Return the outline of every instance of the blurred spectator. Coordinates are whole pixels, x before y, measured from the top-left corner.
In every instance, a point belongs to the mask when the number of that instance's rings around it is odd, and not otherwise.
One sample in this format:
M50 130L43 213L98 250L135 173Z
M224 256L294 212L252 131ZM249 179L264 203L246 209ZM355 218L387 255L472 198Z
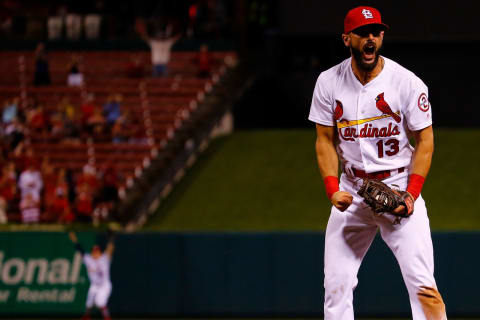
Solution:
M121 109L120 109L123 98L121 94L113 94L108 97L107 103L104 105L103 109L103 113L105 117L108 126L112 126L117 120L120 117L121 113Z
M81 140L81 133L80 129L81 125L81 116L77 111L76 107L72 104L66 95L60 102L57 108L57 112L63 113L63 137L62 141L69 143L79 143Z
M2 115L2 120L4 124L8 124L12 122L15 117L17 117L18 109L19 98L17 97L15 98L10 100L6 100L3 108Z
M0 202L3 202L2 206L4 207L5 212L7 212L14 202L16 198L17 188L17 175L15 169L15 162L11 161L4 164L2 168L2 174L0 178Z
M55 198L55 192L57 184L57 176L54 168L47 157L45 157L42 162L41 170L42 178L44 182L43 195L43 206L44 210L47 214L52 212L52 210ZM45 220L49 221L52 219L47 219Z
M65 133L64 117L62 112L59 112L58 109L51 113L49 121L50 129L50 137L53 141L58 142L64 139Z
M34 154L34 150L31 145L30 145L23 142L19 144L19 146L14 150L13 154L15 161L17 169L17 172L21 172L25 171L30 163L32 163L36 164L36 159Z
M65 120L71 120L75 119L76 108L75 107L70 101L69 97L65 95L60 101L58 107L57 105L57 110L62 113L63 113Z
M118 189L119 181L121 178L118 173L113 163L108 163L102 172L102 189L100 193L102 197L105 202L114 202L118 200Z
M68 195L68 189L69 189L66 177L66 172L63 167L59 172L57 179L55 188L53 204L50 212L52 221L57 221L63 223L70 223L74 221L74 216L71 209L69 200Z
M94 226L98 226L100 222L104 221L108 221L110 213L113 207L112 203L106 202L101 202L99 203L98 203L94 210L92 215L93 223Z
M202 78L206 78L210 76L211 68L210 55L208 51L208 47L205 43L200 46L200 50L197 56L197 59L198 77Z
M121 116L119 117L115 123L112 128L112 142L115 143L123 143L128 141L128 140L132 135L132 131L133 129L131 120L128 112L122 112Z
M84 27L85 35L86 39L91 40L95 40L99 38L100 32L101 22L102 18L101 15L94 13L90 13L85 16L84 21Z
M82 19L80 15L73 13L68 13L66 16L65 20L66 28L66 35L68 40L77 40L80 38L82 29Z
M43 105L39 103L39 105L32 109L27 112L27 123L28 127L33 135L37 136L40 135L43 137L47 134L47 123Z
M146 130L142 123L138 118L139 117L134 117L132 118L131 127L131 135L128 141L128 142L132 144L143 145L148 143L148 140L146 134Z
M79 68L79 58L75 56L73 56L70 64L68 70L69 73L67 79L67 85L71 87L79 86L83 86L84 84L84 77Z
M85 183L79 186L77 191L77 195L75 201L75 209L77 221L89 223L92 222L93 204L93 195L88 184Z
M8 16L6 17L2 17L2 19L0 19L0 32L4 35L5 35L9 36L11 33L13 22L13 18L12 16Z
M26 193L22 198L20 202L21 219L23 223L36 223L40 222L40 208L39 199L32 193Z
M6 140L7 147L9 148L9 151L13 151L20 145L23 140L25 136L25 128L23 124L19 121L17 117L15 117L11 123L7 125L4 131L4 135Z
M63 142L67 143L76 144L81 143L82 139L82 133L80 129L79 121L76 119L71 120L67 118L67 119L64 123L64 135L62 141Z
M189 17L188 36L190 37L194 36L199 37L214 36L219 37L224 30L228 22L227 11L224 1L218 0L199 0L195 1L191 1L194 3L189 8Z
M165 32L157 31L155 37L149 37L145 27L141 27L136 29L142 39L150 46L151 52L152 72L152 76L157 77L163 76L164 77L168 75L168 64L170 60L172 46L180 39L181 35L177 34L178 35L172 37L168 37Z
M143 59L141 55L139 54L131 54L128 62L126 66L126 76L130 78L141 78L144 76L144 72L145 68Z
M47 21L48 39L50 41L58 40L62 37L63 27L63 18L60 16L50 16Z
M83 168L83 170L81 174L77 177L76 186L77 194L83 184L87 184L89 191L93 194L91 195L96 195L98 191L99 187L99 183L98 179L96 175L96 169L93 165L89 164L86 164Z
M5 200L0 195L0 224L5 224L8 222L7 209L7 204Z
M9 155L9 147L6 140L4 136L3 128L0 125L0 163L4 163L7 159Z
M67 13L67 9L66 5L61 5L54 10L55 11L54 15L48 17L47 23L48 33L48 40L59 40L63 37L64 31L65 21L65 17Z
M43 43L39 43L36 48L35 53L35 66L34 81L34 85L37 86L50 85L51 83L49 65L46 52L45 47Z
M95 135L103 134L105 131L106 120L102 113L102 110L99 108L95 108L92 116L88 118L87 123L87 127L90 134Z
M56 192L54 201L53 206L53 210L54 216L59 223L64 223L68 224L74 222L75 216L71 209L70 204L68 200L67 194L65 193L63 189L57 189Z
M36 167L36 161L29 161L27 164L26 169L21 173L19 178L18 185L21 191L21 198L24 199L27 195L31 195L36 202L40 201L40 197L43 186L43 180L41 174Z
M95 95L92 93L87 93L84 100L80 108L81 114L81 119L82 127L86 128L88 121L88 119L93 116L94 112L94 110L99 108L95 103Z

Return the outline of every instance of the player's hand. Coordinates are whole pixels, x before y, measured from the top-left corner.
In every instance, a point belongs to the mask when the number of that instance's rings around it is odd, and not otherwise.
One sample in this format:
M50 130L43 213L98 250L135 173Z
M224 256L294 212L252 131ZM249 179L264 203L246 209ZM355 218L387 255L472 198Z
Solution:
M331 200L330 198L332 204L339 210L343 212L344 211L351 205L353 200L353 196L348 192L344 191L337 191L332 195Z
M77 243L78 241L76 234L72 231L70 233L69 231L69 235L68 233L70 239L73 243Z
M402 205L399 205L395 210L394 208L393 214L410 216L413 213L414 209L414 201L415 201L413 197L410 193L406 192L402 195L400 193L396 192L398 194L402 196L402 197L406 204L406 206Z

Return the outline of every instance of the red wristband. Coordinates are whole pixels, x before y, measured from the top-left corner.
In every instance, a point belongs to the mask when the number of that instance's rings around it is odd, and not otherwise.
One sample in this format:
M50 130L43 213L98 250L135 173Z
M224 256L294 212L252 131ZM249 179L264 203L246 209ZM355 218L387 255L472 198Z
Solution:
M407 192L408 192L414 197L415 201L419 196L421 192L423 185L425 181L425 177L422 176L417 174L412 174L409 176L409 180L407 188Z
M335 192L339 191L339 181L337 177L332 176L328 176L324 178L324 182L326 190L327 196L330 199Z

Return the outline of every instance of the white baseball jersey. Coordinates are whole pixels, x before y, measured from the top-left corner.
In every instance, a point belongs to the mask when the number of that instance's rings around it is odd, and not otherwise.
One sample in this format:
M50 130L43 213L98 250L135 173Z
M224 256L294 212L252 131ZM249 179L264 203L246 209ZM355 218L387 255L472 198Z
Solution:
M87 269L87 273L91 284L94 285L101 285L106 283L110 283L110 267L111 261L110 257L106 254L102 254L98 259L94 259L90 254L84 254L83 261Z
M149 44L151 48L151 59L152 65L161 65L168 64L169 60L170 60L171 48L174 44L174 40L172 39L167 39L165 40L151 40L150 39Z
M432 124L431 108L428 99L428 90L425 84L414 74L390 59L383 57L385 63L381 72L372 80L365 85L361 84L355 76L351 67L351 58L345 60L341 63L321 73L317 81L314 92L309 116L309 120L325 126L336 126L338 135L337 151L343 164L350 164L355 168L370 172L395 169L408 166L411 160L413 149L409 143L410 131L416 131L427 127Z

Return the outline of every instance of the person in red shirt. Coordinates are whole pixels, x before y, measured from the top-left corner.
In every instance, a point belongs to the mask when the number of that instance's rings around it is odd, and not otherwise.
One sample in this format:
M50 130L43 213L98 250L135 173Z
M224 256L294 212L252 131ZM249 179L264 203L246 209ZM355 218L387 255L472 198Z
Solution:
M98 191L99 187L99 183L98 179L96 175L96 169L93 165L89 164L88 164L83 167L83 172L77 177L76 186L77 191L81 189L80 188L83 184L87 184L91 193L95 196Z
M70 207L70 204L64 190L61 188L56 188L56 196L54 200L53 207L53 211L59 223L64 223L68 224L73 222L76 219Z
M44 130L46 125L46 121L45 117L44 106L40 104L35 108L31 110L30 111L27 116L28 118L28 123L31 129L38 131Z
M208 45L204 44L200 46L200 50L197 57L198 77L202 78L206 78L210 75L211 69L210 54L208 50Z
M57 175L54 168L51 164L48 158L44 158L42 162L41 169L42 178L44 183L43 196L43 214L42 220L49 222L53 220L53 218L51 214L54 203L56 197L55 193L57 185Z
M82 222L86 222L88 223L92 221L93 203L93 199L92 194L89 189L89 185L85 183L81 185L78 189L77 194L74 205L77 219L77 221Z
M66 174L65 169L61 169L59 172L55 189L53 203L51 209L51 215L53 219L61 223L70 223L74 221L75 217L71 209L70 204L68 197L68 184L66 180Z
M2 174L0 178L0 196L6 201L8 207L8 203L12 202L15 198L17 190L17 175L15 169L15 162L8 162L2 166Z
M89 93L88 95L87 93L84 103L82 103L81 108L81 123L84 128L86 128L88 124L88 120L93 116L95 109L100 108L94 103L95 96L93 93Z
M126 65L125 72L127 77L130 78L141 78L144 76L145 70L145 65L142 56L139 54L131 54L128 62Z
M8 162L3 165L2 169L2 173L0 177L0 224L7 223L8 219L7 213L9 209L15 202L17 194L17 175L15 169L15 162Z

